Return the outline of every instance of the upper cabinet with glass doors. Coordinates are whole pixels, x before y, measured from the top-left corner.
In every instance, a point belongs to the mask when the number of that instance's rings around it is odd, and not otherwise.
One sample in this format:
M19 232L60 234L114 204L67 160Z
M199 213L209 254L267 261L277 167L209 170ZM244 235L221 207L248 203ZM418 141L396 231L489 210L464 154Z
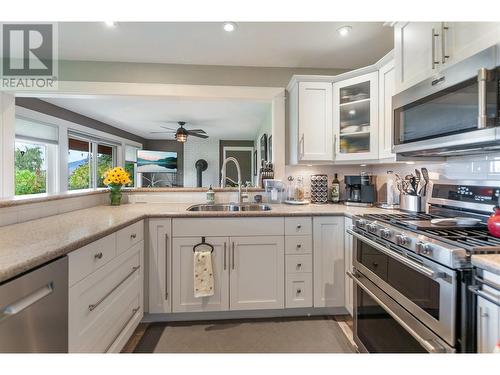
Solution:
M454 64L487 48L500 42L500 22L399 22L394 26L395 40L396 92L400 92L440 72L440 70Z
M335 160L341 161L352 160L366 160L378 158L378 72L373 72L342 81L333 84L333 124L335 151Z

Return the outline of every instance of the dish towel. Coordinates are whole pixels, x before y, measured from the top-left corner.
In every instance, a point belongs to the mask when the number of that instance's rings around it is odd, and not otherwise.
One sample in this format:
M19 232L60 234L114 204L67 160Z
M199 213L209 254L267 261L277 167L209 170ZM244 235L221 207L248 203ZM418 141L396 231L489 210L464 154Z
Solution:
M194 261L194 297L196 298L212 296L214 295L214 280L212 262L212 257L211 248L207 245L198 245L193 257Z

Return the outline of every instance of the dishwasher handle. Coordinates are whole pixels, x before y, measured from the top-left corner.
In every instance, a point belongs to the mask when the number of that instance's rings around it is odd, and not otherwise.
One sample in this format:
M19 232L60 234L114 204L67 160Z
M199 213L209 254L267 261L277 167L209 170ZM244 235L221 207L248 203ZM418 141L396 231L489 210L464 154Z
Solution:
M7 306L0 311L0 323L6 319L19 313L38 302L40 300L51 294L54 290L53 282L51 282L46 285L25 297Z

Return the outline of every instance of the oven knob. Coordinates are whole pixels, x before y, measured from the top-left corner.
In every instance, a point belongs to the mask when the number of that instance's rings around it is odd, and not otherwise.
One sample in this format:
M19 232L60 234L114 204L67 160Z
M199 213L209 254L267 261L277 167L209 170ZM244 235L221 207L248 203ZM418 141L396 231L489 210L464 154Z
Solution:
M377 230L377 225L375 224L368 224L367 227L368 231L372 233L375 233Z
M399 245L404 246L409 244L409 240L407 236L403 234L400 234L396 236L396 243Z
M364 228L366 224L366 221L362 219L358 219L360 220L356 220L355 225L356 223L356 226L360 228Z
M386 239L390 239L392 234L391 230L387 228L386 228L382 230L381 233L382 238Z
M427 243L421 242L421 241L416 244L416 250L418 254L426 255L430 255L432 252L431 246Z

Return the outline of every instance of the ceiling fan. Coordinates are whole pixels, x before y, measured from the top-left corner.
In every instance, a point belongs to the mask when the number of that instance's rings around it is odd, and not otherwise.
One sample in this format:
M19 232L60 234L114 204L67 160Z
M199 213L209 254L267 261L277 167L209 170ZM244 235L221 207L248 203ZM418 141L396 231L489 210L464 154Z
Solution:
M184 121L180 121L176 123L179 125L179 128L175 129L164 127L166 126L159 126L167 130L163 131L155 131L150 133L154 134L163 133L175 133L175 139L179 142L183 143L187 141L187 136L192 136L205 139L209 137L203 129L195 129L189 130L185 128L186 122Z

